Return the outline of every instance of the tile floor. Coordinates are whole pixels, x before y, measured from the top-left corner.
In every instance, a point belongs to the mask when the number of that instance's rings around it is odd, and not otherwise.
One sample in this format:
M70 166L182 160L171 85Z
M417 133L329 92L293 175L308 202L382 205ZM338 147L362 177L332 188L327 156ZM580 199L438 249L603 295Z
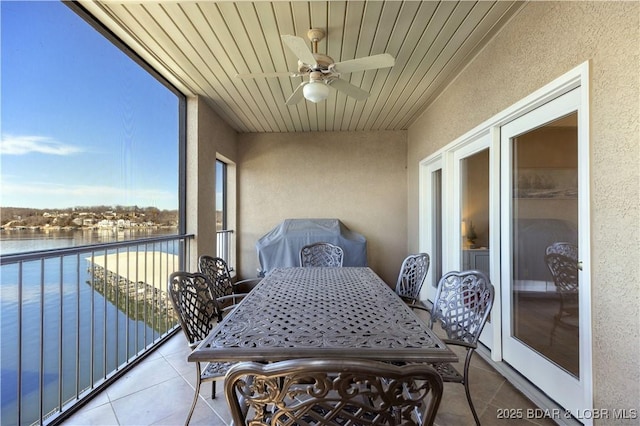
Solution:
M195 378L195 367L186 361L189 349L182 333L178 333L123 377L97 396L78 412L64 422L64 426L81 425L183 425L193 397ZM556 424L549 419L535 420L498 420L499 409L509 408L526 410L537 408L478 355L473 356L471 371L471 390L482 424L486 426L506 424L527 426ZM445 387L443 400L439 409L436 424L440 426L474 425L472 415L467 404L463 385L448 383ZM210 399L210 384L204 384L190 425L230 425L230 415L221 392L215 400ZM218 389L222 390L222 384L218 382Z

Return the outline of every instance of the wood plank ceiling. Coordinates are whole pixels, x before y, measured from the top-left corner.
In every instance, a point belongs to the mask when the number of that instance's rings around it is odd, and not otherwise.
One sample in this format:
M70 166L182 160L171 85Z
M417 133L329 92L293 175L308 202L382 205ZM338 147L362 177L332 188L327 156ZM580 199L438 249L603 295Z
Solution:
M505 1L280 1L201 1L154 1L80 0L81 4L93 15L185 94L202 96L223 119L238 132L277 132L391 130L406 129L464 66L520 7L521 2ZM293 106L284 105L287 99L302 81L302 77L239 79L235 74L269 72L297 71L297 58L281 41L280 34L298 35L306 40L309 28L321 28L328 33L318 45L318 52L327 54L337 62L386 52L396 59L392 68L354 72L340 77L371 93L365 101L358 101L334 90L326 101L317 104L304 100Z

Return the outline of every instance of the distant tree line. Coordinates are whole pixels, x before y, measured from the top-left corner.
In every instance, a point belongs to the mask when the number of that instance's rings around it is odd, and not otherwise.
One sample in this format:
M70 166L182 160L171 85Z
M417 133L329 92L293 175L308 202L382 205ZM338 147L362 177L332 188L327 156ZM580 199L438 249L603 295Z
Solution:
M54 222L56 226L72 226L74 219L81 216L99 220L107 218L112 219L122 219L136 221L152 222L160 226L176 226L178 222L178 210L162 210L155 207L121 206L102 206L81 206L59 209L41 209L18 207L0 207L0 225L12 224L30 227L50 225Z

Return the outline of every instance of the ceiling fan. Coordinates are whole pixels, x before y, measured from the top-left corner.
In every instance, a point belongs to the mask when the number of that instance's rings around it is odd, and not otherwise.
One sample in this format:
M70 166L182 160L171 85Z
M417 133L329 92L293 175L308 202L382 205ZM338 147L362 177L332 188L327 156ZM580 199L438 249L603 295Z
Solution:
M330 94L330 87L358 100L363 100L370 96L368 92L340 78L341 75L354 72L373 69L392 67L395 62L394 57L386 53L360 58L335 63L331 57L317 52L317 43L325 37L325 32L320 29L310 29L307 35L312 42L313 52L301 37L290 35L281 35L282 42L298 57L298 72L282 72L237 74L237 78L282 77L286 76L293 77L308 77L308 81L303 81L286 101L286 105L294 105L304 98L315 103L325 100Z

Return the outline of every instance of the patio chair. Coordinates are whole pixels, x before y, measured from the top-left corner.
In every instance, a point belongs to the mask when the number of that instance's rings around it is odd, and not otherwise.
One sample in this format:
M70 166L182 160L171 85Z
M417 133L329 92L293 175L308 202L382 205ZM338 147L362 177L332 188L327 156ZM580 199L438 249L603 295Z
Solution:
M214 286L206 276L200 273L193 273L178 271L170 275L168 285L169 294L175 311L178 315L181 327L188 341L190 349L194 349L209 333L216 324L222 320L223 312L214 294ZM232 364L228 362L218 362L206 363L203 368L200 362L196 362L197 378L194 397L185 425L189 423L198 399L201 384L205 382L212 382L212 400L216 395L215 381L222 380Z
M578 327L579 309L578 292L579 288L578 283L578 249L576 245L565 242L557 242L547 247L545 255L545 261L553 279L557 293L560 297L559 311L554 317L554 323L550 335L550 344L552 344L555 331L558 325L573 327Z
M260 282L260 278L242 280L234 283L227 264L222 258L206 255L199 256L198 264L199 272L205 275L213 285L214 295L225 312L232 308L241 301L244 296Z
M442 340L448 345L460 346L466 349L466 354L463 373L461 375L451 363L432 364L442 376L444 382L454 382L464 385L467 400L476 424L480 424L478 416L471 397L469 386L469 369L472 356L477 347L477 343L492 308L494 297L494 288L489 279L483 272L476 270L461 271L454 271L447 273L440 279L432 307L430 311L429 328L438 322L448 337ZM429 311L426 307L414 303L411 308Z
M404 300L408 303L413 304L419 301L419 294L426 277L430 263L429 255L425 253L410 255L405 258L402 264L395 289L396 293Z
M300 265L303 267L342 267L344 253L342 248L327 242L319 242L307 245L301 248L300 253Z
M552 254L550 253L560 254L569 257L577 262L578 258L578 247L574 244L566 242L555 242L546 248L546 254Z
M234 425L258 424L263 425L301 424L308 425L338 425L349 424L362 426L369 425L432 425L441 400L443 389L442 379L433 368L425 364L398 366L371 360L345 359L319 359L307 358L282 361L269 364L242 362L235 365L229 370L225 382L225 394L231 413Z

